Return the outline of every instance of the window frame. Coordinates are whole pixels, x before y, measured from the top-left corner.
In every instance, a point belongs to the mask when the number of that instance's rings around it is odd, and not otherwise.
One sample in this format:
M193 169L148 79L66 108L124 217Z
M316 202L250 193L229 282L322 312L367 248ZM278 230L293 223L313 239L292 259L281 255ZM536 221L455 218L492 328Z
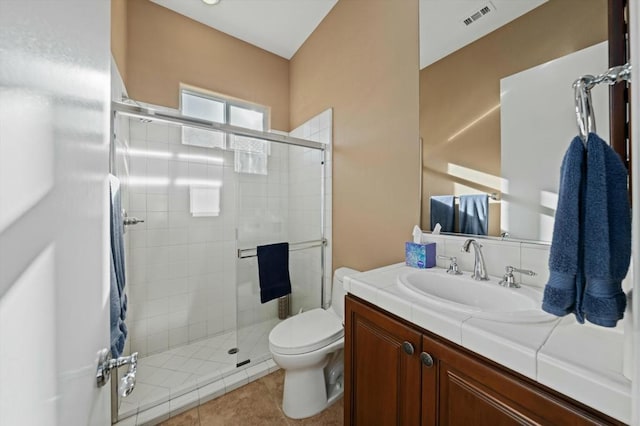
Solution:
M200 89L189 86L182 86L181 84L179 94L179 110L182 115L182 102L183 94L186 94L218 102L223 103L224 107L224 124L230 125L231 109L232 106L243 109L262 113L263 117L263 129L259 129L266 132L270 130L270 107L231 97L208 91L204 89ZM229 135L227 135L227 146L229 141Z

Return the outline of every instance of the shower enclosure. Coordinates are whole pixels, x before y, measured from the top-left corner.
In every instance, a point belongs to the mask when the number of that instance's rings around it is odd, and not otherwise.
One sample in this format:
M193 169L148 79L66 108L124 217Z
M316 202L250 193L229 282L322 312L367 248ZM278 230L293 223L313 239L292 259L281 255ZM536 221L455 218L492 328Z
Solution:
M111 170L121 181L123 204L129 223L125 235L128 303L127 326L129 331L126 352L139 352L137 383L132 394L124 399L114 394L113 416L115 422L165 404L173 411L173 402L192 394L202 401L206 392L228 391L250 381L251 366L264 372L273 367L268 346L268 334L278 321L278 300L260 304L256 246L286 241L290 243L291 313L318 307L330 298L330 266L327 261L325 233L330 206L325 197L328 177L325 170L330 145L318 142L320 132L312 136L316 141L226 125L183 116L171 110L148 109L137 103L114 103ZM208 139L223 140L220 148L203 147L201 142Z

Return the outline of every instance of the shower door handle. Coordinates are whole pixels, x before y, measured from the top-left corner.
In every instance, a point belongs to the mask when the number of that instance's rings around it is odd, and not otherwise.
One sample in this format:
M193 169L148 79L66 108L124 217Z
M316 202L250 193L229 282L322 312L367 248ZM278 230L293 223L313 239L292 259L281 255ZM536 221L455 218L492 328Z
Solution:
M127 365L129 366L126 374L120 381L118 392L122 397L126 397L132 392L135 387L136 381L137 366L138 352L133 353L132 355L115 359L111 357L111 353L107 348L100 350L96 378L98 388L104 386L109 381L112 370L121 366Z

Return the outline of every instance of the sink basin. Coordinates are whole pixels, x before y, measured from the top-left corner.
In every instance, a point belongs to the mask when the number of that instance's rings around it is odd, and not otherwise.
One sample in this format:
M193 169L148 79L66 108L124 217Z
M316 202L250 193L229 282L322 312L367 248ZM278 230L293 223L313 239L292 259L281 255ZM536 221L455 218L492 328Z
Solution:
M477 281L472 279L469 273L456 276L447 274L444 269L433 268L422 270L412 270L401 274L398 278L398 284L401 289L418 298L426 304L443 307L470 314L474 317L513 323L531 323L552 321L557 318L541 310L542 292L537 289L526 286L519 288L508 288L498 285L499 279L492 277L490 281Z

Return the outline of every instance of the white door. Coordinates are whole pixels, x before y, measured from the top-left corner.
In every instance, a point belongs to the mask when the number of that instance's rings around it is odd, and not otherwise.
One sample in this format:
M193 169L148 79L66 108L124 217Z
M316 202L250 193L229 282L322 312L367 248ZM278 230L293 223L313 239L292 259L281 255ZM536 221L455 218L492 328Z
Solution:
M108 194L107 190L109 115L110 4L108 0L58 0L54 1L0 0L0 425L106 425L110 424L109 385L98 390L95 379L98 350L109 346L108 274Z

